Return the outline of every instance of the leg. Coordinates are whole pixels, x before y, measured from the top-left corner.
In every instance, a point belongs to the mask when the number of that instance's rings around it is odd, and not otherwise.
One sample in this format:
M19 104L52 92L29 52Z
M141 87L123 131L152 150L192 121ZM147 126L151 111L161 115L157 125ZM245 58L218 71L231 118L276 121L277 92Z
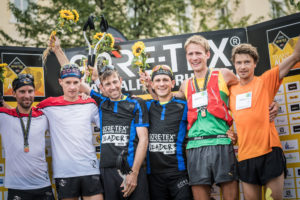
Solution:
M90 196L86 197L88 196L83 196L83 200L103 200L104 199L102 194L98 194L96 195Z
M232 181L228 182L225 182L220 184L221 186L222 193L223 195L223 199L226 200L237 200L238 198L239 193L238 190L238 182L236 181Z
M283 196L283 192L284 178L284 173L283 173L278 177L274 178L267 182L265 189L270 188L272 192L271 197L275 200L282 200Z
M189 149L188 148L187 155L187 164L189 180L189 183L192 187L192 192L195 200L209 200L210 198L210 193L212 182L212 176L211 178L212 170L211 163L212 163L211 159L212 155L215 155L213 151L211 150L212 146L206 146L197 148Z
M192 187L192 191L194 199L195 200L210 200L210 192L211 186L209 185L195 185L193 186Z
M247 182L242 182L243 191L245 200L260 200L262 196L261 191L261 187L260 185L245 183Z

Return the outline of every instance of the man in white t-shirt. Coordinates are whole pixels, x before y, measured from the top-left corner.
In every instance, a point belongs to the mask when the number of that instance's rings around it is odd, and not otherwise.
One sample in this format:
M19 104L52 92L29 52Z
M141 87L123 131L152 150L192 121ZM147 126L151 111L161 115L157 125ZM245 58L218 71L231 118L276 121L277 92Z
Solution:
M34 78L29 74L19 74L17 78L13 81L13 95L16 99L18 107L11 109L0 107L0 131L2 139L2 144L5 151L5 179L4 184L7 189L8 187L8 200L18 199L27 200L54 200L54 198L48 173L48 168L45 156L45 132L48 128L48 122L46 116L35 108L31 108L34 98Z
M81 74L77 65L73 64L66 64L61 69L59 83L63 90L63 96L57 97L50 97L41 102L37 107L41 109L48 118L51 138L51 139L53 174L59 199L76 200L81 197L85 200L103 200L103 188L100 181L100 174L99 165L92 140L93 136L92 131L91 124L94 123L99 127L100 123L98 109L96 103L93 99L83 100L79 95L79 90Z

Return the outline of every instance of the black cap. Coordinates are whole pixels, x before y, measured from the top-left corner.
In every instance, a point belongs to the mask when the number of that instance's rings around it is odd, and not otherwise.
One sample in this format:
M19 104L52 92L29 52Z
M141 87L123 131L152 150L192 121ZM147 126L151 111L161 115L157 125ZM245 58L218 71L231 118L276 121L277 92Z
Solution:
M34 77L30 74L19 74L17 78L14 79L13 84L13 90L15 91L19 88L23 86L24 86L28 85L33 87L34 88L35 88L34 81Z

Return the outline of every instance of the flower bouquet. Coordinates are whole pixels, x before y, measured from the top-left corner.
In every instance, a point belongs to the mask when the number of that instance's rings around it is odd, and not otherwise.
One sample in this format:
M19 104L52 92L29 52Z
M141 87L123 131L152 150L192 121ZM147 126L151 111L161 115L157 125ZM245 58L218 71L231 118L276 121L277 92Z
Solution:
M51 40L57 33L57 32L61 32L65 31L72 32L71 24L72 25L77 23L79 19L79 15L77 11L74 9L72 10L60 10L59 13L60 14L56 26L55 30L52 31L50 36L49 38L50 42ZM43 63L45 63L50 51L50 47L47 47L43 53ZM54 46L54 43L52 43L51 46Z
M132 52L134 56L133 60L132 61L132 67L135 68L139 68L139 74L144 73L147 68L150 68L150 65L147 63L146 62L148 58L149 54L148 55L145 51L145 44L141 41L137 41L132 47ZM143 86L143 91L146 91L146 87L145 82L142 82Z

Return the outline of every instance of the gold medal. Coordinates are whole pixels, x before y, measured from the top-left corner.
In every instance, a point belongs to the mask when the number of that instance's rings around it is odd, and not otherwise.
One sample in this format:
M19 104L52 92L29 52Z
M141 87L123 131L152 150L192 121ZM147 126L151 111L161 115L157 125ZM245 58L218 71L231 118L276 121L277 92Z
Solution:
M29 152L29 146L24 146L24 152L27 152L25 153Z
M202 117L206 117L206 112L204 108L202 111L201 109L201 115Z

